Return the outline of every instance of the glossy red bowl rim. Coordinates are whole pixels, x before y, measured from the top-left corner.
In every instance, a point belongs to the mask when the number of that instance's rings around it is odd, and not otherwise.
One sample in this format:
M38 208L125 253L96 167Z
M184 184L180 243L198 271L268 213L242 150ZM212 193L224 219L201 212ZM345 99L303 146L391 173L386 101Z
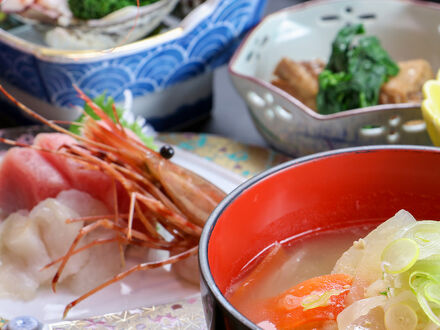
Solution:
M312 161L330 157L353 153L377 152L391 150L396 150L440 153L440 148L428 146L402 145L376 145L374 146L369 146L345 148L318 153L291 160L264 171L243 183L226 196L224 200L216 207L209 217L204 227L199 243L199 248L198 257L201 280L205 282L211 293L219 304L232 316L239 321L245 326L249 328L259 329L257 325L252 322L232 306L220 290L215 282L210 270L208 255L208 247L210 238L218 219L226 208L238 197L248 189L264 179L287 168Z

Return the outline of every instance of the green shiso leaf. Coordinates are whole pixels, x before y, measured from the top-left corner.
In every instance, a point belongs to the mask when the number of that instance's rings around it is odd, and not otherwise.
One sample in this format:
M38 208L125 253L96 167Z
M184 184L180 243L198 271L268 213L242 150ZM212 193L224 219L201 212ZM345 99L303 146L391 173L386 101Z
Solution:
M129 122L123 119L123 114L124 110L116 106L116 112L120 122L125 128L129 129L138 136L143 143L149 148L157 151L158 147L154 143L154 139L152 136L148 136L143 133L141 125L137 121ZM105 92L92 100L98 106L115 122L116 120L113 109L114 99L111 97L106 97ZM99 117L93 110L89 105L85 104L84 110L88 115L97 120L99 120ZM81 126L79 125L72 124L69 129L72 132L78 135L81 135ZM87 117L83 114L74 122L83 123Z

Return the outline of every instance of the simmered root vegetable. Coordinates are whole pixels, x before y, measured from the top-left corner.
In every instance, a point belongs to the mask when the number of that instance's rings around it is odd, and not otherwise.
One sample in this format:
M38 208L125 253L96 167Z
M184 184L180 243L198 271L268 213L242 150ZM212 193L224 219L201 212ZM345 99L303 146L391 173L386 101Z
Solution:
M323 62L318 59L310 61L297 61L287 58L282 58L278 64L274 71L275 78L271 82L272 84L293 96L313 110L317 111L317 107L316 100L319 88L318 77L324 67ZM414 103L421 102L423 98L422 93L422 87L425 82L434 77L431 66L425 59L413 59L415 60L401 61L397 62L399 69L399 75L392 77L381 86L379 97L379 104Z
M243 313L264 329L332 329L351 330L366 329L409 330L423 329L428 330L440 328L440 222L427 220L416 221L410 213L401 210L394 216L380 225L363 238L356 241L338 260L331 274L312 278L295 285L290 289L274 297L248 302L254 306ZM276 263L271 262L285 247L279 246L271 250L265 259L255 269L243 283L236 291L238 296L255 289L255 280L261 281L262 270L277 269ZM235 299L229 299L233 305Z
M346 307L345 299L351 286L353 278L349 275L345 274L331 274L317 277L307 280L295 286L286 292L266 302L266 317L268 317L270 322L280 329L306 327L310 328L328 326L331 322L336 320L336 316Z
M312 109L317 109L316 98L319 88L318 77L324 68L326 64L320 60L296 62L288 58L283 58L277 65L274 71L275 79L273 79L271 83L295 97Z
M416 221L407 211L399 211L396 215L380 225L365 237L357 240L349 250L345 252L337 262L333 270L334 273L346 273L369 283L373 283L376 279L380 278L382 273L380 256L382 252L387 245L398 237L397 229L401 229L414 224Z

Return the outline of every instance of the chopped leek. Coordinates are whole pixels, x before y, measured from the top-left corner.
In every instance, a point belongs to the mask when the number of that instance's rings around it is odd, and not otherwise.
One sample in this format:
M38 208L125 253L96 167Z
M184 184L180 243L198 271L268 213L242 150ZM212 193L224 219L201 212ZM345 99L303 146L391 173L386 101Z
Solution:
M388 282L392 284L390 288L397 292L401 292L406 290L414 295L417 301L418 305L426 316L436 325L440 327L440 222L434 221L420 221L400 231L399 238L390 243L384 250L381 257L383 269ZM402 307L402 304L398 304L390 313L403 313L406 316L401 316L401 321L412 323L417 315L415 311L410 307ZM391 314L387 316L388 310L384 316L393 324L397 320L391 321L395 316ZM409 325L399 327L401 328L410 329ZM387 325L387 329L392 329L392 327ZM397 311L398 306L401 309Z
M372 302L380 302L380 298L385 299L387 303L381 304L367 304L369 298L357 301L338 315L338 326L352 324L355 318L368 313L373 308L379 306L383 307L386 329L424 329L427 324L434 324L440 328L440 221L402 221L408 217L412 218L406 211L399 211L394 217L384 223L375 230L377 237L385 237L381 240L369 241L363 255L368 255L369 258L362 257L362 263L355 259L349 261L346 257L343 261L352 262L343 269L350 269L360 282L364 281L370 285L365 290L365 297L378 298ZM364 271L375 267L379 261L382 271L381 277L375 272L369 272ZM391 231L388 231L389 226L393 227ZM363 239L366 241L371 234ZM388 236L388 243L384 245Z
M406 271L412 267L418 259L419 255L419 247L417 243L413 240L408 238L401 238L392 242L386 246L382 253L381 260L384 270L388 273L395 274L402 273Z
M416 313L409 305L402 303L397 303L392 305L386 310L384 318L385 324L387 330L403 330L401 329L409 330L413 330L417 328L418 318Z
M439 326L440 326L440 319L433 310L432 306L429 303L426 298L424 294L424 286L423 286L417 291L416 295L420 306L432 322Z
M339 295L345 290L341 290L333 289L323 293L317 294L312 294L305 297L303 299L301 303L302 307L306 310L307 310L323 306L327 306L331 297Z
M435 282L430 281L425 285L424 290L425 297L430 301L440 306L440 284Z

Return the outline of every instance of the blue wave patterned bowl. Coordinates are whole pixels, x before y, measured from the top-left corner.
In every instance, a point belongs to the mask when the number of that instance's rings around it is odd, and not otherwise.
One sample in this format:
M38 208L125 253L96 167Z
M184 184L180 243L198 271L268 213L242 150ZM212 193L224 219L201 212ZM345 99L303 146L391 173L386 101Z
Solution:
M74 120L79 112L71 106L82 105L73 87L74 83L91 96L94 97L105 92L119 102L124 102L124 90L130 90L133 96L132 109L135 115L144 117L158 130L170 129L183 126L208 115L212 104L212 73L215 68L227 62L244 34L260 20L266 0L207 0L183 19L177 27L153 37L105 51L65 51L51 49L26 40L32 38L19 31L13 34L0 29L0 82L21 101L48 118L62 120Z

